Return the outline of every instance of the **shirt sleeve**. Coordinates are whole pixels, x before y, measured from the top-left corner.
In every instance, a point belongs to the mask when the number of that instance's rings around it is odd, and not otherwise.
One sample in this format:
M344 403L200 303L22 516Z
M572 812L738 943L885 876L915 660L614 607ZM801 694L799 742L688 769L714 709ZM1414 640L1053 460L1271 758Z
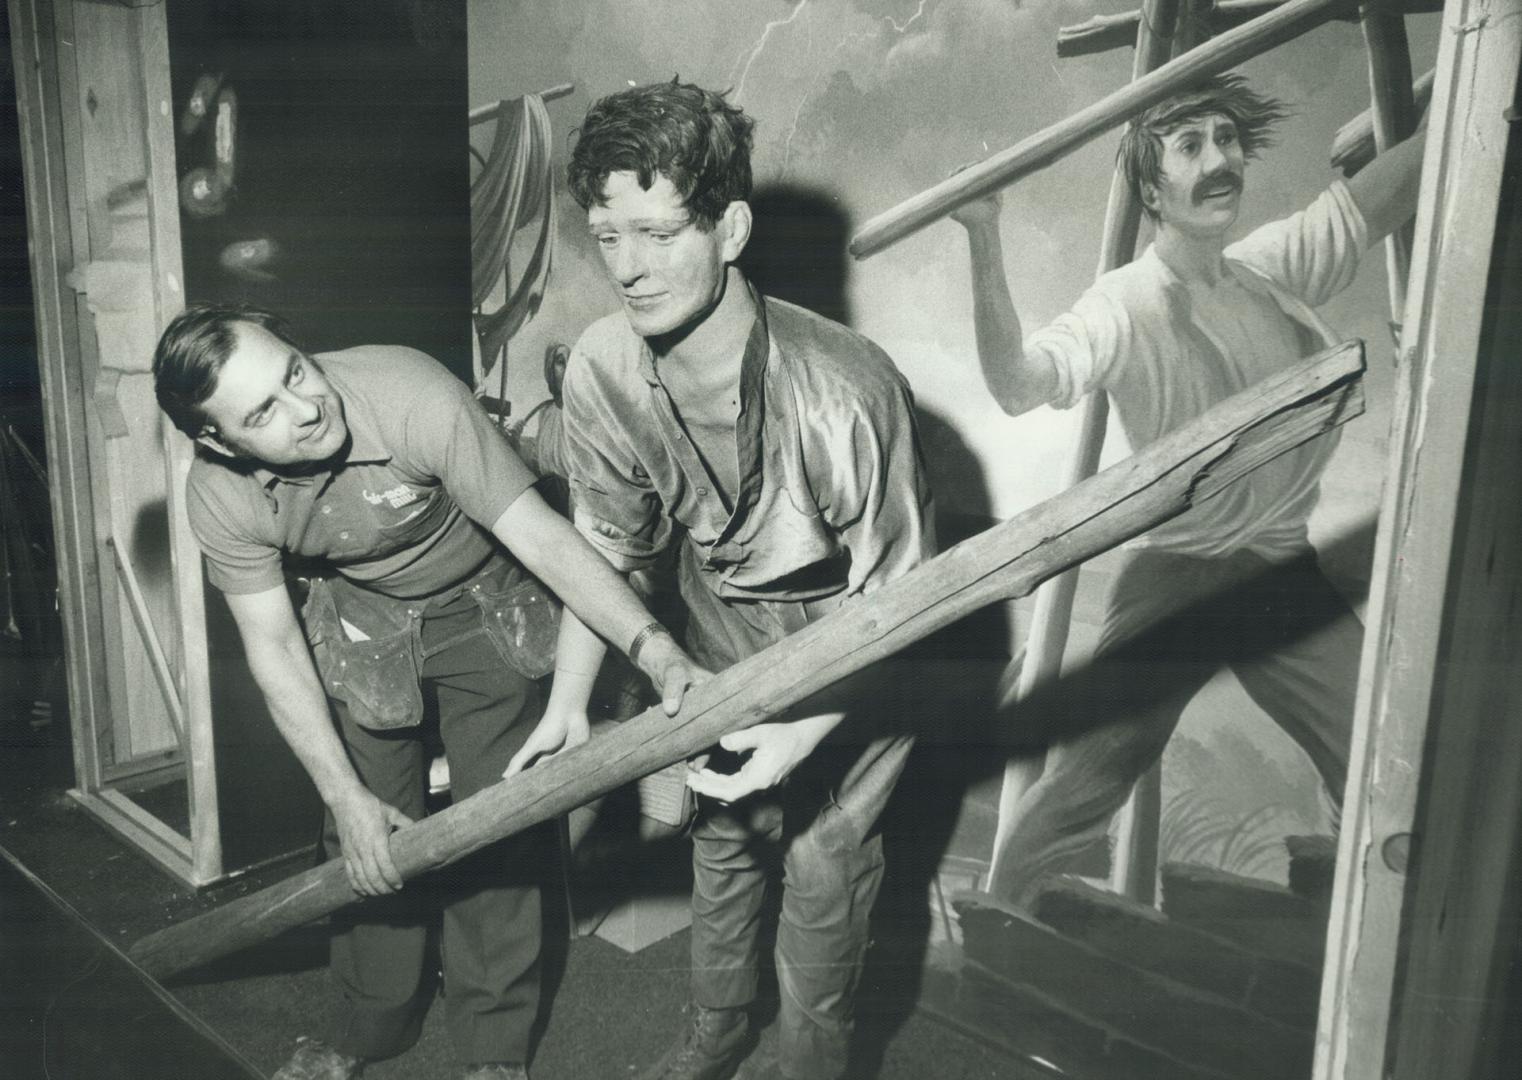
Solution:
M208 577L214 587L226 594L250 594L266 591L284 584L282 556L277 546L254 535L255 531L249 524L246 508L238 507L236 497L193 469L187 482L186 507L190 527L206 559Z
M489 530L514 500L535 483L536 478L464 383L440 369L437 376L416 387L422 399L412 402L407 425L407 454L416 467L435 476L465 515Z
M1261 273L1284 290L1314 308L1325 303L1353 281L1368 241L1366 224L1344 181L1337 180L1306 208L1283 219L1266 224L1226 250L1225 254Z
M616 407L594 377L590 362L578 347L572 351L564 379L560 442L561 462L569 482L572 519L578 530L622 573L652 567L671 539L672 527L659 495L625 436L625 424L639 421L637 410Z
M869 592L901 576L935 553L932 500L915 419L911 392L901 384L888 393L860 396L849 419L850 445L834 456L829 499L820 499L822 513L850 554L847 595Z
M1124 306L1104 289L1101 282L1086 291L1072 309L1031 335L1023 347L1028 351L1043 355L1049 360L1057 377L1057 389L1050 402L1054 407L1066 409L1075 405L1091 392L1108 387L1131 350L1134 333L1132 321Z

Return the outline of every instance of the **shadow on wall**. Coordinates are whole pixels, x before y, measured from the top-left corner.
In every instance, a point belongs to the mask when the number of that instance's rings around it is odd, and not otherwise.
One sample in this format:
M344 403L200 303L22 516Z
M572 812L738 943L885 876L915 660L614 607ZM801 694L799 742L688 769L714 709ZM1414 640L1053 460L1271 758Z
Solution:
M790 184L759 189L750 200L754 218L753 235L738 265L764 294L794 303L849 326L851 321L846 289L849 223L834 197L818 190Z

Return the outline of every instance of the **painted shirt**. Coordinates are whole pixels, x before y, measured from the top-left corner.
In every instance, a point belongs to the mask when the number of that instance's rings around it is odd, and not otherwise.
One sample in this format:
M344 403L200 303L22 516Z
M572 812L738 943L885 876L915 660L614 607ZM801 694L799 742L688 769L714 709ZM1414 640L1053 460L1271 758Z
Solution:
M1150 246L1135 262L1102 276L1067 313L1031 336L1025 346L1050 358L1060 381L1054 405L1068 408L1090 391L1108 390L1119 421L1133 448L1139 449L1192 420L1218 402L1343 339L1312 311L1352 282L1367 244L1366 224L1345 185L1339 180L1302 211L1262 227L1224 250L1225 274L1214 284L1181 281ZM1321 474L1337 442L1332 432L1280 456L1206 502L1134 541L1131 546L1211 557L1246 548L1276 561L1304 553L1308 547L1306 522L1318 496Z
M398 598L430 597L467 578L501 548L488 529L535 479L465 385L426 354L402 347L365 346L314 358L341 398L352 441L337 466L308 476L283 476L262 468L244 468L201 454L192 464L186 485L190 525L204 551L212 584L226 593L257 593L283 584L286 557L314 562L374 591Z
M886 354L863 336L794 305L768 298L760 303L743 359L736 433L739 488L731 513L686 434L647 346L620 313L604 318L586 330L573 351L564 382L563 457L571 488L574 524L623 572L650 567L679 530L700 556L700 579L722 600L806 601L865 592L904 573L933 552L931 505L909 388Z

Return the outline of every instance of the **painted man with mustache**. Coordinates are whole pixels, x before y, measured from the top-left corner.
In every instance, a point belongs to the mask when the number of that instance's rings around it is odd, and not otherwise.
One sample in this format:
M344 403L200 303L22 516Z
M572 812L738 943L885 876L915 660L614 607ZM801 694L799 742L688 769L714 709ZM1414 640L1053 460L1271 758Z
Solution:
M1154 242L1130 264L1102 276L1066 314L1024 339L1007 284L999 238L997 195L952 214L968 231L972 259L976 339L984 380L1002 409L1013 417L1044 403L1068 408L1092 391L1106 391L1132 448L1139 449L1190 421L1219 401L1342 339L1314 311L1353 280L1363 252L1414 213L1422 149L1420 137L1394 147L1347 182L1337 181L1302 211L1227 243L1239 211L1246 162L1269 142L1273 126L1287 115L1281 103L1253 92L1239 76L1224 74L1150 107L1132 120L1119 149L1120 167L1156 230ZM993 891L1027 904L1041 882L1098 839L1138 778L1159 758L1187 703L1216 671L1228 666L1254 700L1303 748L1338 804L1344 788L1362 625L1319 568L1306 529L1336 437L1333 433L1287 453L1208 502L1131 543L1111 588L1095 668L1049 698L1055 707L1032 718L1047 741L1046 771L1022 797Z

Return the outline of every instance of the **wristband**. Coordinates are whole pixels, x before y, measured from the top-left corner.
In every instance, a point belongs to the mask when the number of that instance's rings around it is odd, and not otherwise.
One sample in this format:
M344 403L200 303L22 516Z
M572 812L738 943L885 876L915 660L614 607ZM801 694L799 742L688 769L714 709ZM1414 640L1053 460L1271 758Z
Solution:
M662 633L665 629L659 621L652 621L641 629L634 637L627 651L627 655L631 663L638 664L638 655L645 643L657 634Z

